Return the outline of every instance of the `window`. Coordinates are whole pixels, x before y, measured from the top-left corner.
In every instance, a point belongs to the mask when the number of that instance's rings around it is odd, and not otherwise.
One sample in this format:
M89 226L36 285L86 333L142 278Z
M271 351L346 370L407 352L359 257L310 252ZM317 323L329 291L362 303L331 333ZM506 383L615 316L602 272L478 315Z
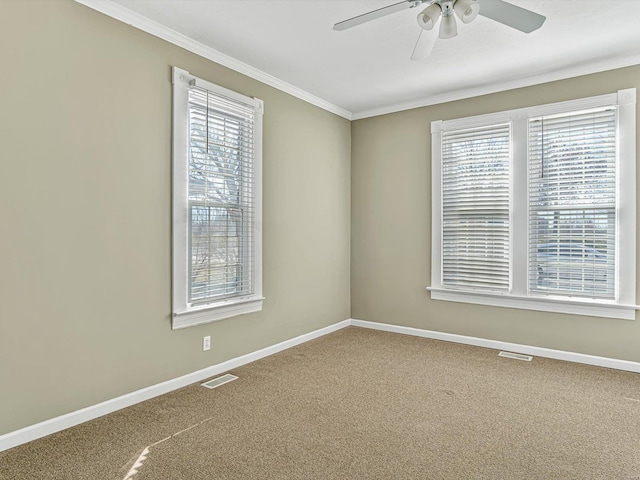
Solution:
M532 292L610 299L615 299L616 165L616 109L611 106L598 109L533 118L529 119L529 287Z
M173 289L173 328L180 328L261 310L263 301L261 287L261 238L260 234L261 210L261 134L263 105L261 100L247 97L192 76L187 72L174 67L173 72Z
M433 299L627 319L635 319L635 88L614 94L475 117L432 123L432 220L432 284L429 288Z
M474 288L480 290L509 291L509 219L510 125L503 124L485 127L446 132L442 139L443 155L442 159L443 179L442 232L443 257L442 285L451 288Z

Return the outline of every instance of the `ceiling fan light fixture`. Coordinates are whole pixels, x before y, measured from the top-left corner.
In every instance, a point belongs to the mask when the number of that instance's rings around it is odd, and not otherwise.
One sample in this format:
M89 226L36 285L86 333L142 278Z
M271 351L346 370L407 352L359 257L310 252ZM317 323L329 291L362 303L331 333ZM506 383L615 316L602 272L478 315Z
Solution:
M477 17L480 10L480 6L477 0L456 0L453 8L455 12L458 17L463 23L467 24L471 22Z
M432 30L441 14L441 8L439 4L435 3L429 6L425 9L417 16L417 20L420 27L425 30Z
M444 39L448 39L457 36L457 26L454 15L443 15L442 20L440 24L439 34L439 38Z

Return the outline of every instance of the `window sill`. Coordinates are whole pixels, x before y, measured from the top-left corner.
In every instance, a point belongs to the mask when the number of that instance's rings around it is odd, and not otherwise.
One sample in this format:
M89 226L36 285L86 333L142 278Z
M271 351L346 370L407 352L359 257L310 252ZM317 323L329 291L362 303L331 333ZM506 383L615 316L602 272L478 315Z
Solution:
M212 322L243 314L261 311L264 298L259 296L224 301L192 308L188 310L179 312L174 312L172 318L172 329L179 329Z
M439 288L427 287L431 294L431 299L502 307L579 315L631 320L635 320L635 312L638 306L634 305L624 305L594 300L569 300L560 298L521 296L506 294L480 292L464 292Z

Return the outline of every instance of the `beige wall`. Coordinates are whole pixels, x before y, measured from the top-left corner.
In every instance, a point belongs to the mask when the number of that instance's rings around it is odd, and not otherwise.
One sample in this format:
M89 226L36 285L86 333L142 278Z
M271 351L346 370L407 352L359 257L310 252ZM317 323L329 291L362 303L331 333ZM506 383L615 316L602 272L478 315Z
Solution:
M14 430L221 362L348 318L350 314L349 282L350 182L350 122L181 49L71 1L4 1L0 4L0 222L0 434ZM178 331L170 330L171 65L231 89L264 99L264 311ZM211 335L212 351L201 352L202 336Z
M68 0L32 1L8 0L0 4L0 57L3 63L0 94L0 222L0 435L72 411L247 353L350 317L639 361L640 323L431 301L425 289L430 279L430 122L599 94L640 85L640 66L348 123L350 122ZM176 332L170 329L170 199L171 97L170 68L173 64L220 85L265 100L264 164L264 311ZM201 353L201 338L211 334L213 350Z
M400 325L635 361L640 361L640 322L547 313L431 300L424 288L430 284L431 206L430 122L469 116L614 92L620 89L635 87L640 89L640 66L628 68L392 114L352 122L352 282L351 286L352 318Z

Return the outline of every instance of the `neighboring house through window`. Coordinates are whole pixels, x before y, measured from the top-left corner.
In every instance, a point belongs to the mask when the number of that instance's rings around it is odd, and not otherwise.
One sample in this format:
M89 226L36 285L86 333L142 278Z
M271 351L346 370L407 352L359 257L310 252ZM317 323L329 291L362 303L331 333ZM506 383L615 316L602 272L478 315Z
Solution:
M173 67L173 328L179 328L262 310L261 270L261 148L263 104L261 100L244 96L195 77L183 70Z
M474 117L432 123L433 220L431 297L435 299L558 312L630 319L635 319L635 179L635 88L613 94Z

